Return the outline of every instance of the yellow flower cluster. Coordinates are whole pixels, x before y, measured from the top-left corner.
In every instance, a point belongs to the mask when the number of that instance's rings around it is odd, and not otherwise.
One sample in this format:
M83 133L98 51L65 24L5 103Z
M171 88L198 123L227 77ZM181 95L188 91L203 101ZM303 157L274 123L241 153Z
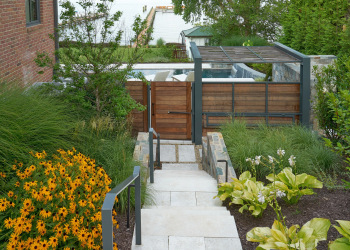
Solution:
M31 153L36 163L26 166L19 162L11 168L20 180L13 184L13 189L4 195L0 196L0 216L5 218L0 227L1 235L8 235L8 241L0 247L8 249L69 249L73 248L86 249L101 249L102 241L101 208L106 193L110 191L111 180L102 167L97 167L94 160L79 153L74 150L58 150L58 154L48 159L46 152L38 153ZM118 227L117 220L112 221Z

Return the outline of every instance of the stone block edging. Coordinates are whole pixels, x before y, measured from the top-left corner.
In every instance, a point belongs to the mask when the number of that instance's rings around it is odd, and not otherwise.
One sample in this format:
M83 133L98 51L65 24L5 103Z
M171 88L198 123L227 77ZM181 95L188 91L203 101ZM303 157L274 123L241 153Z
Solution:
M148 167L149 155L149 133L145 132L139 132L134 150L133 157L134 160L140 162L144 167Z
M203 137L202 142L202 165L204 170L214 178L217 180L218 184L226 182L226 162L218 162L218 160L226 160L228 163L228 182L231 182L233 180L230 178L237 178L236 174L229 156L227 150L222 134L219 132L208 132L206 137Z

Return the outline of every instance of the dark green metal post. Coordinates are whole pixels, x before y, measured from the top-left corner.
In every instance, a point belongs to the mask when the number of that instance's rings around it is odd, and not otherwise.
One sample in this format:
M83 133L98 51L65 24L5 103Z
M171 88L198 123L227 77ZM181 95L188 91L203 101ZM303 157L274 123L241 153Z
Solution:
M194 117L193 121L194 123L194 127L193 125L194 131L191 132L194 133L194 143L199 146L202 142L202 58L196 45L193 41L190 43L192 55L194 59L194 65L195 77L194 86L195 84L194 93L194 107L193 105L194 113Z
M153 128L150 128L149 131L149 161L150 177L150 183L154 183L154 165L153 144Z
M150 129L151 127L151 83L147 85L147 108L148 124L148 128L146 129Z
M309 128L310 124L310 98L311 94L310 79L310 59L309 57L305 57L300 67L300 75L302 87L301 92L302 90L301 109L302 116L301 119L301 123Z
M310 57L290 48L280 43L276 42L275 41L275 46L286 53L295 57L301 60L302 61L300 67L300 82L301 86L300 93L301 91L300 98L300 109L302 114L301 117L301 124L305 126L310 127L310 98L311 92L310 81L311 77L310 76L311 74Z
M136 241L136 245L141 245L141 189L140 170L139 166L136 170L135 168L134 171L134 175L137 174L135 171L138 171L138 177L135 180L135 225Z

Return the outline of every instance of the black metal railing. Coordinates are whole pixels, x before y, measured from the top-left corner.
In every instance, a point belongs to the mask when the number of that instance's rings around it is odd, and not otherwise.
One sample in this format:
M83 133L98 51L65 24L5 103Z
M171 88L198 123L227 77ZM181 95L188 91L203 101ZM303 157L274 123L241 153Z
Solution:
M159 168L160 166L160 134L156 132L153 128L150 128L149 131L149 160L150 178L150 183L154 183L154 164L153 145L153 135L155 135L157 139L156 155L157 165Z
M107 193L102 207L102 231L103 249L108 250L113 249L113 227L112 212L115 202L116 196L120 193L126 188L131 186L135 186L135 231L136 245L141 245L141 185L140 170L140 166L135 166L134 169L133 174L126 179L120 184ZM131 183L134 182L134 185ZM130 198L128 195L128 199ZM128 202L129 205L129 199Z

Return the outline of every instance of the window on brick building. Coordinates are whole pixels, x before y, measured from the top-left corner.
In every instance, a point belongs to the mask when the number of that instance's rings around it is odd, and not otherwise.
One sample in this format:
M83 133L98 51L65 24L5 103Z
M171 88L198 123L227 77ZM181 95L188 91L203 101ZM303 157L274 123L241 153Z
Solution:
M35 25L36 24L40 23L40 7L39 0L25 0L26 19L26 22L27 26Z

